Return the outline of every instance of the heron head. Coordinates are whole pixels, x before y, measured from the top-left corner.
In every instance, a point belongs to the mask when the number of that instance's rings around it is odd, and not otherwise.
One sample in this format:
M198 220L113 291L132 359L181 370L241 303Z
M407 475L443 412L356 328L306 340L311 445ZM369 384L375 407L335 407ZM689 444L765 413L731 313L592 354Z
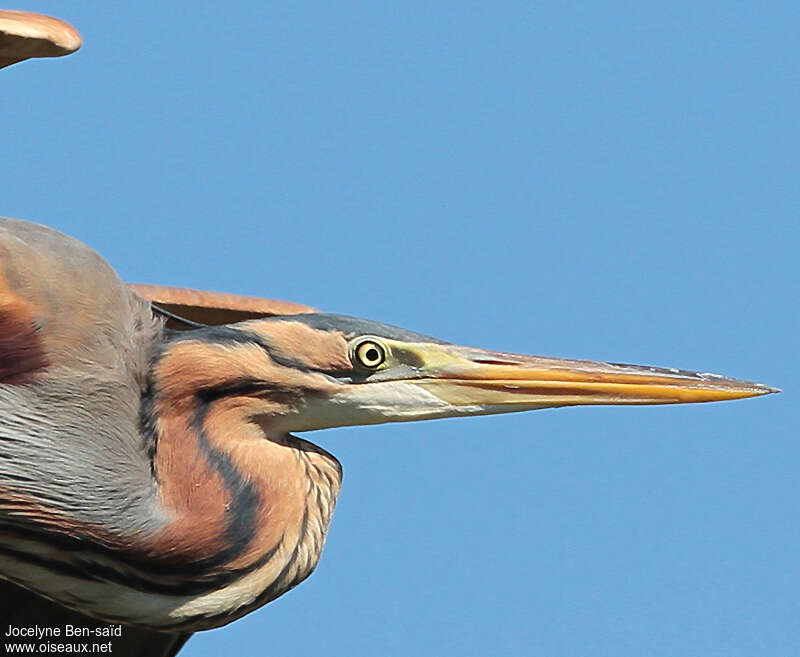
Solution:
M317 313L272 317L176 334L160 366L172 375L164 379L206 398L235 397L248 399L250 411L279 431L303 431L335 427L514 412L564 406L610 404L633 405L722 401L768 394L777 389L710 373L611 363L523 355L459 346L390 325L346 316Z

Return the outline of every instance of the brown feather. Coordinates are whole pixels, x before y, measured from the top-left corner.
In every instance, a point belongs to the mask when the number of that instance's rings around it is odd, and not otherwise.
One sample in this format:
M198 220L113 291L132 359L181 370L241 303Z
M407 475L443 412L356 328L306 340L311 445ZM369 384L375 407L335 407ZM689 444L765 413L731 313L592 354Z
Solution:
M46 367L47 363L41 338L37 331L32 303L21 298L9 290L4 276L0 272L0 383L11 384L22 384L29 383Z
M78 32L70 24L55 18L29 12L6 10L0 10L0 68L31 58L57 57L69 54L80 48L82 41Z
M306 548L317 555L308 559L308 573L317 560L341 478L339 463L326 452L295 438L271 434L266 417L286 412L302 399L303 383L318 390L327 383L320 374L306 373L276 364L263 349L254 344L219 345L187 339L169 345L155 369L159 437L155 465L163 502L175 519L153 543L154 554L165 554L166 548L199 558L210 558L233 545L218 542L241 509L199 445L198 430L202 430L211 448L226 456L238 478L252 484L257 496L254 523L242 528L250 533L234 537L242 547L224 568L233 569L248 568L280 545L292 546L307 540L305 524L310 516L317 534ZM217 386L233 385L240 380L257 380L273 383L282 391L280 397L244 392L227 394L202 402L203 392ZM330 335L330 343L336 349L326 351L321 341L318 356L326 364L336 363L346 345L340 335ZM326 488L324 508L308 508L310 491L319 486ZM194 426L187 418L195 416L203 402L203 427ZM268 335L266 329L260 333L285 346L276 331ZM324 477L315 476L319 467L330 473ZM259 321L240 327L252 331ZM300 339L310 338L303 325ZM323 462L310 468L309 460Z
M297 321L263 322L253 321L242 325L242 330L248 330L266 339L279 355L294 359L306 367L323 371L345 371L351 367L348 345L345 335L337 331L321 331Z
M271 316L313 313L319 311L308 306L284 301L175 287L139 284L129 284L129 288L139 296L155 304L169 312L194 322L210 325L222 325ZM174 320L168 320L167 327L177 329L183 329L187 327Z
M168 406L163 406L157 429L165 439L159 442L155 466L159 484L159 493L163 506L171 516L165 528L142 546L145 555L153 557L192 561L212 558L224 549L225 509L232 503L220 474L214 471L199 449L196 433L187 423L183 413L168 410Z

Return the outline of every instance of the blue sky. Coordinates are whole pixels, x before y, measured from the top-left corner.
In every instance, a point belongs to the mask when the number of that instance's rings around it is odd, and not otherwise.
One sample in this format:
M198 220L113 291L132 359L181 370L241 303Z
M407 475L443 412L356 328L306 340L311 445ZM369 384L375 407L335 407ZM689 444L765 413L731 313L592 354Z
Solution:
M798 171L800 96L797 41L800 13L796 3L423 3L103 3L62 0L25 6L72 21L84 35L85 48L69 59L27 63L2 71L2 205L0 213L49 224L94 246L130 281L178 285L287 299L406 327L462 344L530 353L681 367L752 379L784 388L783 395L723 404L646 408L592 408L319 432L305 436L338 455L346 481L318 572L296 590L233 625L192 638L187 657L225 654L342 655L752 656L800 652L798 466Z

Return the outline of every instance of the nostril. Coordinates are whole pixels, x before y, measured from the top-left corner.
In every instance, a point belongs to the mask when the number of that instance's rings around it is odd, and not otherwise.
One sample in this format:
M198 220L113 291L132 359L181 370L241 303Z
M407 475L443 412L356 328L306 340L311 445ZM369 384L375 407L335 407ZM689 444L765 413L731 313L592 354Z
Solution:
M509 365L511 366L516 365L520 364L514 361L509 361L493 359L472 359L472 363L473 362L477 364L496 365Z

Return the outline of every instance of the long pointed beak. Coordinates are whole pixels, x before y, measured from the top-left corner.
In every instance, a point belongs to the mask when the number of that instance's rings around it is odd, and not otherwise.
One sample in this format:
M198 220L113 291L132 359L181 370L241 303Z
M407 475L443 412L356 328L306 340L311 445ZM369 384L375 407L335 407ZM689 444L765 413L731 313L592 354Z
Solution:
M412 381L453 406L483 407L475 409L474 414L504 412L556 406L609 404L629 405L690 403L731 400L781 392L775 388L710 373L611 363L529 356L444 345L426 345L416 353L426 361L424 377Z
M306 431L332 427L413 421L440 418L497 414L576 405L633 405L690 403L732 400L780 392L775 388L710 373L612 363L542 357L490 351L435 342L376 338L365 338L380 345L386 352L382 365L363 379L332 384L323 392L306 396L302 405L281 418L270 418L271 426L288 431Z

